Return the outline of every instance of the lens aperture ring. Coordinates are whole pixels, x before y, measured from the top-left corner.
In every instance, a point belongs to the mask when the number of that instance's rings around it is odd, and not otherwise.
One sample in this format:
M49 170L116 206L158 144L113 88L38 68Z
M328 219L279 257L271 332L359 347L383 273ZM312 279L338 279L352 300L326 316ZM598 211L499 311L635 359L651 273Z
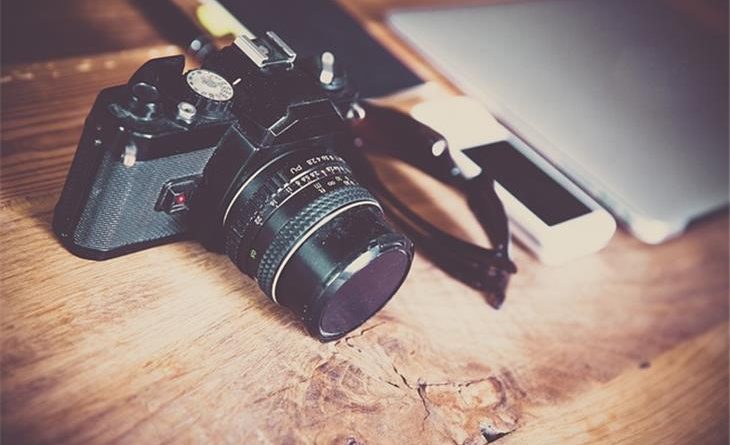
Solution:
M255 277L263 255L279 232L289 222L293 219L308 205L323 195L331 193L338 189L359 186L355 180L348 175L335 174L320 179L292 195L284 203L276 208L266 220L257 219L250 227L242 239L237 257L239 262L239 267L250 276Z
M274 164L269 164L261 171L255 173L256 180L248 185L244 191L237 194L226 223L225 251L242 271L253 277L255 271L247 268L248 260L239 256L244 252L248 255L250 245L262 227L279 208L296 195L311 195L313 200L318 193L307 189L319 188L321 192L323 182L330 182L334 178L338 184L357 184L350 176L351 171L343 159L336 155L308 150L291 153L281 157Z
M364 188L360 186L349 186L336 189L315 199L298 212L296 216L286 223L275 236L262 256L256 274L256 278L262 290L276 302L274 283L276 275L285 265L287 258L291 256L302 243L335 212L358 203L369 205L379 206L374 197Z
M240 199L233 208L234 217L229 219L226 241L226 252L233 261L238 263L237 255L240 249L240 245L245 237L253 221L253 216L270 198L275 193L276 179L272 178L269 183L262 186L247 200Z

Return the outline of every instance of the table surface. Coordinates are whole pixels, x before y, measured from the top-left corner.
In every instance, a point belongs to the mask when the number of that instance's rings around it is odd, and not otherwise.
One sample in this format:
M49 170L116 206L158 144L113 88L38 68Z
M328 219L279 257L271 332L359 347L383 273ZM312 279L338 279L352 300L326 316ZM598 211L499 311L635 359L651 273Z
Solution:
M134 2L25 0L2 5L2 188L0 193L2 261L2 442L8 444L305 443L353 445L390 443L455 444L664 444L671 443L726 444L728 440L728 215L724 212L699 222L682 238L651 248L620 231L603 252L557 267L544 267L518 246L514 254L521 271L513 279L505 306L497 312L486 304L481 295L450 279L418 254L411 275L391 303L363 327L340 341L323 345L310 337L288 311L271 303L223 256L210 253L192 241L170 244L101 263L77 259L61 247L50 230L50 220L89 108L100 88L125 82L134 69L151 57L179 52L141 15ZM463 201L451 191L399 164L380 164L390 183L436 223L479 243L485 240ZM413 1L345 1L373 33L427 78L438 78L381 25L383 8Z

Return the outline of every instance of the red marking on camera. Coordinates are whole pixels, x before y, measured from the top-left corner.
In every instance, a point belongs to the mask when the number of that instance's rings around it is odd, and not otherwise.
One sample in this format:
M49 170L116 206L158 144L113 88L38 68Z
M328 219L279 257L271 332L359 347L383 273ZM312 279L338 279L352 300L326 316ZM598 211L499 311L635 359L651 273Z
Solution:
M175 203L179 205L185 204L187 198L185 194L178 194L180 195L176 195L174 199Z

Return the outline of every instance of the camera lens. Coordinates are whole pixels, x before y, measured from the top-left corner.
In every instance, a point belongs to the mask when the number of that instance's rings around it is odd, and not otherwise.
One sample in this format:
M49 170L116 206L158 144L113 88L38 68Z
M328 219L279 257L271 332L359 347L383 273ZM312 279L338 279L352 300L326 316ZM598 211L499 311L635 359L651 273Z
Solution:
M380 309L400 287L409 270L412 256L411 244L406 238L392 231L379 208L371 205L348 210L325 224L301 245L283 269L276 288L278 301L300 314L311 333L324 341L338 338L362 324ZM306 298L307 294L317 298Z
M407 274L412 260L412 245L406 237L390 228L376 199L355 180L349 167L342 158L321 148L311 147L285 151L233 176L221 208L225 251L239 269L256 280L263 292L276 302L289 308L301 318L312 335L324 341L336 339L359 326L383 307L401 285ZM210 163L221 163L220 159L212 159Z

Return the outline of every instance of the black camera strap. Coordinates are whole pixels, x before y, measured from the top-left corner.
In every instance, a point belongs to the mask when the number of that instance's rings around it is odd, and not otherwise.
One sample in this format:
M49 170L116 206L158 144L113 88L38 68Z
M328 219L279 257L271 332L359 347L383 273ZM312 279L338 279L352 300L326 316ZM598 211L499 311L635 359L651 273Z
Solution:
M403 228L413 240L418 248L446 273L471 287L484 292L490 305L497 308L502 304L510 277L518 270L510 257L510 237L507 219L503 206L495 192L493 177L485 170L473 178L465 177L450 155L445 139L438 133L407 115L394 109L380 106L367 102L361 102L359 111L363 118L352 119L352 126L356 139L356 148L348 160L360 179L374 193L393 220ZM493 248L488 249L460 239L443 231L413 211L394 194L383 182L365 154L385 155L405 162L440 181L457 189L464 195L471 210L486 233Z

